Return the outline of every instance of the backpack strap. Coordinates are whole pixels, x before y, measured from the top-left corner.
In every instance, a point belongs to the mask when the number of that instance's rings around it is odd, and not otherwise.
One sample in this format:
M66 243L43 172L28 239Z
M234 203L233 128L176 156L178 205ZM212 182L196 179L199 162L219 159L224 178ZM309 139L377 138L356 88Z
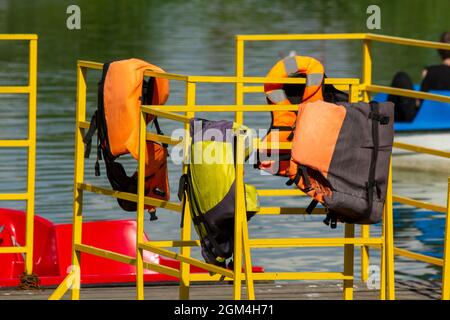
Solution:
M185 212L186 200L188 195L187 192L189 187L188 182L188 176L187 174L183 174L180 178L179 183L178 194L178 198L182 203L182 210L181 215L180 228L184 228L184 218Z
M368 205L366 216L369 217L371 213L373 204L373 199L374 187L377 191L377 196L379 193L379 187L375 178L377 161L379 149L379 125L389 123L389 117L381 115L379 112L379 105L377 101L372 101L368 104L370 104L371 111L369 114L369 119L371 119L372 127L372 133L373 147L371 157L369 172L368 180L366 183L366 189L367 193Z
M179 199L183 201L182 208L183 206L182 216L180 225L180 229L184 224L184 218L186 202L188 197L189 197L192 208L191 213L192 220L195 226L199 229L203 227L206 231L206 235L203 237L202 232L198 232L200 239L203 248L209 252L210 256L214 256L215 260L221 265L225 262L225 258L222 258L227 254L223 252L216 240L211 234L211 230L208 223L201 212L195 197L195 195L190 196L191 194L191 190L189 181L191 178L190 173L188 168L188 173L181 176L180 178L178 194ZM216 251L216 253L212 252L210 247L206 244L205 237L212 245Z
M327 214L326 218L323 221L328 227L329 225L331 229L336 229L337 225L337 216L335 212L333 211L329 211Z

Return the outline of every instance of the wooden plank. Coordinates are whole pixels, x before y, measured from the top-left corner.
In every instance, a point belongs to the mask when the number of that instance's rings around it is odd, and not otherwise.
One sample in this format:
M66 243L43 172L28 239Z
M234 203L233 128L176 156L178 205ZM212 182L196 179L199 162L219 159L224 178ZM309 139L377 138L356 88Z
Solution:
M298 283L259 282L255 283L255 293L258 300L274 299L293 300L340 300L342 296L342 283L334 281L319 282L315 281L305 281ZM433 282L409 280L396 282L396 289L397 299L403 300L418 299L440 299L440 283ZM125 299L130 300L135 299L135 286L112 286L110 287L86 287L81 289L81 299ZM190 292L190 299L208 300L231 299L233 287L231 283L224 282L220 284L192 284ZM33 299L38 300L47 299L53 290L49 288L33 291L21 291L14 289L0 289L0 300L12 300ZM167 299L178 300L179 288L175 283L171 285L150 285L145 287L145 298L149 300ZM378 290L369 290L364 283L359 282L354 285L354 299L359 300L378 300ZM66 294L63 299L68 299L71 294Z

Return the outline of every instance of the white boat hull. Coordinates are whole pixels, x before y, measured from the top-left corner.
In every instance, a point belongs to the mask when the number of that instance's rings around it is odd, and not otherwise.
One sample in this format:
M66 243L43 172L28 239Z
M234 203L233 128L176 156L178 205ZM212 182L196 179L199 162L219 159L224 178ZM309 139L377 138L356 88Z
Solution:
M397 148L393 148L393 167L396 168L411 170L430 171L438 172L448 174L450 177L450 159L448 158L425 154L421 154L410 151ZM440 150L450 151L450 132L423 133L417 132L419 133L395 133L394 141Z

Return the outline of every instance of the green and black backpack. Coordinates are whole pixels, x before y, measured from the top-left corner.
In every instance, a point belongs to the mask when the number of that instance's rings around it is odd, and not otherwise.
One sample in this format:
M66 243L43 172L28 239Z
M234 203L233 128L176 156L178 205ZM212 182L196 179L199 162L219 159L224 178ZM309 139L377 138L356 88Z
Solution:
M181 177L178 198L182 199L189 198L191 216L196 230L199 236L202 248L202 255L206 262L220 266L226 267L226 260L232 256L234 248L235 187L235 141L237 129L241 131L244 127L230 121L211 121L200 119L191 119L190 134L192 138L188 173ZM259 210L256 188L251 185L245 184L247 221Z

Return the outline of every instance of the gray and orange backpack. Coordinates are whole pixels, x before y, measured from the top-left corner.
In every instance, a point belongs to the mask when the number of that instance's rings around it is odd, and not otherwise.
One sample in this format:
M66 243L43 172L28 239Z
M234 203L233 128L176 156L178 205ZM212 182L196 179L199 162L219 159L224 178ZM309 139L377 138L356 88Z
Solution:
M376 102L364 103L330 103L322 101L301 104L298 111L289 170L290 179L287 184L294 184L307 194L314 199L308 207L307 212L311 213L317 204L321 203L328 211L327 218L323 221L335 229L337 221L349 223L366 224L378 223L381 219L386 196L390 159L392 151L393 139L394 105L389 102L380 103Z
M129 153L134 159L138 160L139 138L139 129L140 109L141 105L164 105L169 95L169 84L167 79L150 77L149 79L144 79L144 70L164 72L161 68L139 59L128 59L104 63L102 77L98 85L98 103L97 108L92 117L89 129L84 138L86 146L85 158L89 158L93 135L97 130L97 160L95 164L95 175L100 176L100 169L99 160L104 160L108 180L114 190L136 194L137 190L137 172L130 176L127 175L123 165L118 162L116 158ZM167 168L167 146L147 140L147 151L145 173L145 195L163 200L169 200L169 188ZM136 211L136 202L118 199L119 206L126 211ZM162 133L156 117L147 116L147 123L153 122L158 134ZM156 220L155 207L147 205L145 207L151 215L151 220Z

